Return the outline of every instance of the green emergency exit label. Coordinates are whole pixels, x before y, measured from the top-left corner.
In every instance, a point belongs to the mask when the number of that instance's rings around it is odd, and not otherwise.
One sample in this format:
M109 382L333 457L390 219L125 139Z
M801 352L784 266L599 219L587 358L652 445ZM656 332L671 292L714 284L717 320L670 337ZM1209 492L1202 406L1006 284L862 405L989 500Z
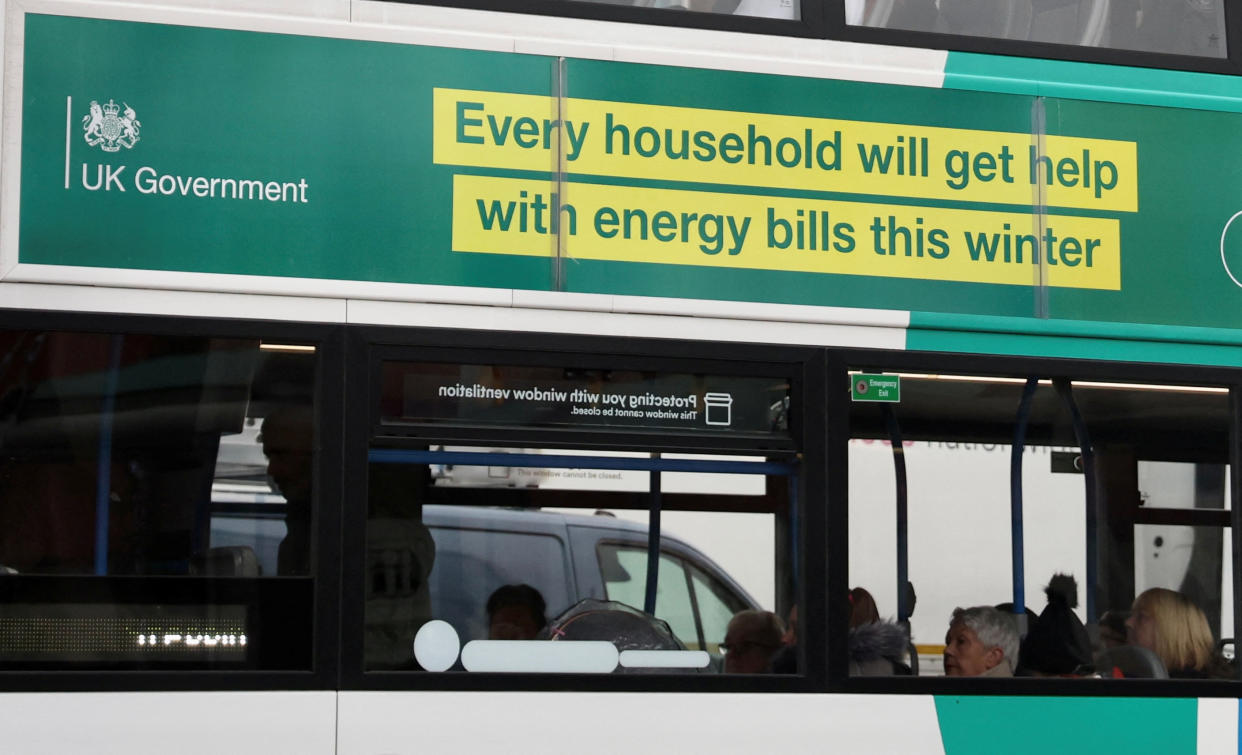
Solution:
M869 374L859 374L852 377L852 400L856 402L900 402L900 377L891 375Z

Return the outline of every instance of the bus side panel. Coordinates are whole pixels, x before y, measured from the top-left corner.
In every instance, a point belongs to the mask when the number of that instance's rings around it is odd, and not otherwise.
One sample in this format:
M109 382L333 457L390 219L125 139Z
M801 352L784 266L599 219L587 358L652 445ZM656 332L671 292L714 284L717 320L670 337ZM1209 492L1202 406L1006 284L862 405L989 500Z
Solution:
M126 693L0 693L0 750L27 755L59 755L63 753L91 753L95 755L220 755L227 753L296 753L300 755L333 755L336 751L336 692L154 692Z
M496 752L519 753L576 752L657 753L792 752L943 753L933 697L929 696L887 696L791 694L561 693L501 692L344 692L340 693L339 752L354 755L400 755Z
M1199 717L1198 710L1203 701L1192 698L1093 698L989 696L940 696L935 700L947 755L982 755L986 753L1046 753L1054 751L1090 753L1137 752L1190 755L1196 753L1237 752L1228 748L1227 716L1213 715ZM1196 727L1202 723L1212 730L1200 738ZM984 722L1005 722L989 732Z

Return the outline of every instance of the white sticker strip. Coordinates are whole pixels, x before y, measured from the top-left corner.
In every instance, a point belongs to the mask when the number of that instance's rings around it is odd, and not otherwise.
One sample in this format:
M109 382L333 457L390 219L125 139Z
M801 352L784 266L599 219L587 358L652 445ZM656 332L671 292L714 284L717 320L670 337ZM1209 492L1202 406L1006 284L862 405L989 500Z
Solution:
M694 651L640 650L625 650L620 653L620 666L628 668L707 668L710 662L710 657L707 652L698 650Z
M619 653L612 643L605 641L522 641L476 640L466 644L461 654L462 665L469 672L583 673L609 673L615 670L619 661Z
M1239 716L1239 700L1232 698L1199 698L1198 703L1197 750L1198 755L1237 755L1239 734L1238 722Z

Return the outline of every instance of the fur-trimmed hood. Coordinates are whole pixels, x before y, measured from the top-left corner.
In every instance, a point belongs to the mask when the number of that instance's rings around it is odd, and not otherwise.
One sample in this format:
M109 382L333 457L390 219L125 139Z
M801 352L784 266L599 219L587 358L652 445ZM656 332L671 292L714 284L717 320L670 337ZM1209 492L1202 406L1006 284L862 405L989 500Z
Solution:
M849 630L848 639L848 647L851 660L860 663L884 658L889 659L900 658L906 651L908 639L905 629L894 622L886 621L875 621Z

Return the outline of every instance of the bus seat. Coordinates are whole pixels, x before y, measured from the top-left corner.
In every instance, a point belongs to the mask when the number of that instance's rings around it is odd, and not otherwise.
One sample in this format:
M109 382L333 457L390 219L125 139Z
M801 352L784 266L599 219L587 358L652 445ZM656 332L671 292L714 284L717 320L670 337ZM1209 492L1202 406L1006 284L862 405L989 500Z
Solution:
M259 577L261 569L256 554L250 546L224 546L210 548L204 553L194 556L191 562L191 573L204 576Z
M1162 662L1154 652L1146 648L1134 645L1123 645L1104 650L1095 655L1094 664L1097 672L1106 678L1111 677L1114 669L1119 670L1124 678L1169 679L1168 674Z

